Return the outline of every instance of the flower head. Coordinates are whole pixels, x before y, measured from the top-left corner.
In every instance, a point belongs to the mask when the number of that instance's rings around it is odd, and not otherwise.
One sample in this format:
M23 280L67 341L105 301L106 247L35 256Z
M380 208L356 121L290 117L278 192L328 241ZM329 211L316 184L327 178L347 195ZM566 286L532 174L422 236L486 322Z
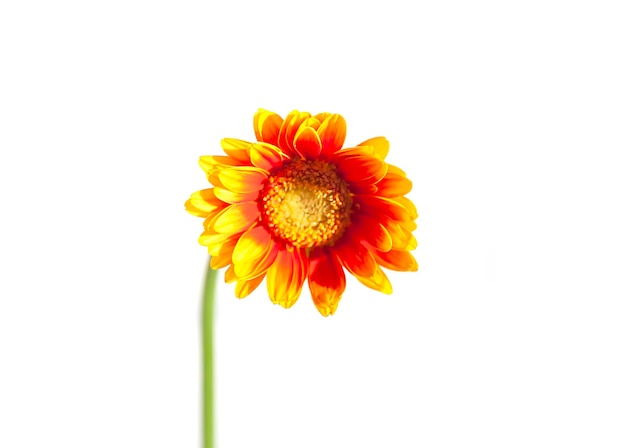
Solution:
M225 273L225 282L235 282L235 295L240 298L247 296L265 279L269 296L273 302L287 308L296 302L307 279L314 304L323 316L334 314L346 286L345 269L367 287L391 294L391 285L381 267L399 271L416 271L418 266L410 251L418 246L412 232L416 227L417 212L413 203L404 196L411 190L412 184L401 169L384 161L390 145L384 137L375 137L351 148L342 148L346 134L346 123L342 115L326 113L312 115L306 112L293 111L284 119L272 112L261 109L254 115L254 129L257 141L251 142L228 138L221 141L224 156L201 156L200 165L213 187L195 192L185 204L189 213L204 218L204 230L199 239L200 244L208 247L213 270L229 266Z

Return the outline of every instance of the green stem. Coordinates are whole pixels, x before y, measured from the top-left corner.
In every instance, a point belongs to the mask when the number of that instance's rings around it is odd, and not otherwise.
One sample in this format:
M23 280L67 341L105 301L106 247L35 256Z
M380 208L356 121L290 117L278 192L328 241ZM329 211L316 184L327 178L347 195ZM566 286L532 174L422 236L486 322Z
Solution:
M203 393L203 448L214 448L214 396L213 373L213 325L214 299L216 280L216 271L211 268L209 259L205 280L202 309L202 351L203 373L203 383L202 387Z

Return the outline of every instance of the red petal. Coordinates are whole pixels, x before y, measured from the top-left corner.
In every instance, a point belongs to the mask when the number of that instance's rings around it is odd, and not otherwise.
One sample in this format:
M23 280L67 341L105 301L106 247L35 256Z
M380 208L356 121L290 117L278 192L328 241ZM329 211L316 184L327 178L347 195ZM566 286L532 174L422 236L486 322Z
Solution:
M380 251L387 252L392 248L392 239L388 231L378 220L366 215L357 215L352 220L352 224L350 228L350 232L359 237L360 241L365 241L374 248Z
M387 171L386 163L379 159L371 156L357 156L353 157L342 157L338 159L337 168L343 179L350 183L356 183L367 184L376 183L384 177Z
M340 114L333 114L326 117L318 129L318 133L322 144L322 153L328 157L341 149L345 140L347 128L345 120Z
M335 245L336 253L343 266L352 274L356 276L361 276L368 277L373 275L376 271L377 265L370 251L360 243L345 235L340 244Z
M411 214L405 207L395 200L376 196L362 195L354 195L354 201L360 205L361 212L375 218L389 218L398 221L412 221Z
M346 278L341 264L333 252L321 249L310 258L308 282L313 301L319 312L324 316L332 315L335 311L341 298L346 286Z
M321 148L321 144L319 136L313 128L301 126L295 137L294 144L296 151L305 159L314 160L318 158Z

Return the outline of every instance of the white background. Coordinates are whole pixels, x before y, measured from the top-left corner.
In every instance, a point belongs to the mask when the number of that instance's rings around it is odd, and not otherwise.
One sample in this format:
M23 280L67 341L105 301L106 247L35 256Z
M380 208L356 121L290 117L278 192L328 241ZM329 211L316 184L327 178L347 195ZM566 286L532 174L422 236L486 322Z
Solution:
M621 157L626 149L626 17L619 1L419 2L169 1L46 2L8 1L0 6L0 334L0 447L198 447L200 436L198 309L207 253L197 242L203 221L185 213L183 203L193 191L208 187L197 157L218 152L221 137L253 139L252 116L259 106L285 115L292 109L339 112L348 120L348 145L382 134L392 142L388 160L404 168L415 185L410 196L420 210L416 273L391 273L395 294L385 297L351 281L335 316L322 319L306 292L290 311L270 304L263 287L242 302L234 298L232 284L220 287L217 308L218 448L261 447L622 447L626 445L625 164Z

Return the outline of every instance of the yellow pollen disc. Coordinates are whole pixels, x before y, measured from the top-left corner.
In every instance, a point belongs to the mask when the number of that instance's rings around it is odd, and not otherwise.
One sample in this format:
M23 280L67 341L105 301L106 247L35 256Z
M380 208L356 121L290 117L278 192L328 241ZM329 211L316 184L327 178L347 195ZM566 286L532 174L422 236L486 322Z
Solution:
M312 248L334 244L343 233L350 222L350 214L352 203L352 198L347 184L336 172L334 165L321 161L309 161L298 159L282 167L271 175L261 194L261 210L264 223L275 236L296 247Z

